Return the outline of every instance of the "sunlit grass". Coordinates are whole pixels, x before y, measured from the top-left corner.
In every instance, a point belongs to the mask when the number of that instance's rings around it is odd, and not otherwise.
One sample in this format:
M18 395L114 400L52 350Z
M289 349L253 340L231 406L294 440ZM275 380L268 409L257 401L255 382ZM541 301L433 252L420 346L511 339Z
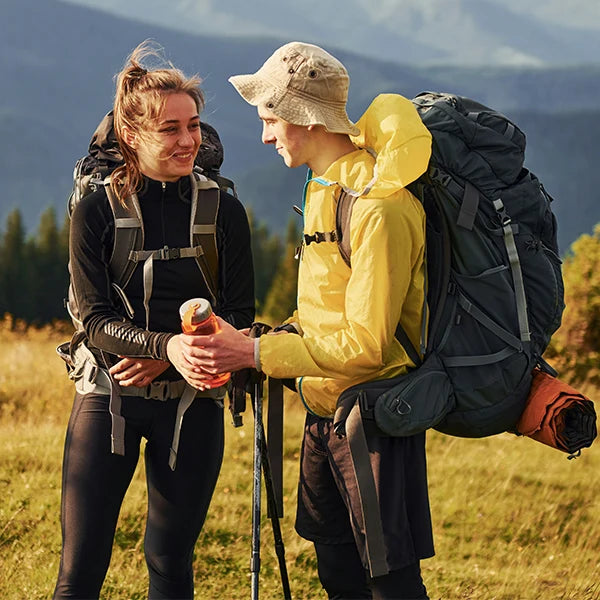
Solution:
M463 440L432 432L428 438L430 495L437 555L422 564L430 598L449 600L600 600L600 453L598 443L575 460L567 460L566 455L531 440L506 434L480 440ZM60 557L60 479L62 448L73 392L62 362L54 353L55 346L69 335L49 329L12 331L6 322L0 326L0 436L2 452L0 479L0 597L4 600L39 600L51 597ZM226 453L222 472L204 530L195 548L196 598L203 600L248 598L250 594L252 452L252 416L248 410L243 428L232 428L226 411ZM293 597L297 599L325 598L316 575L316 563L311 545L297 536L293 529L299 449L304 415L295 396L287 396L284 458L285 516L281 524ZM143 466L141 462L122 509L111 564L101 597L112 600L145 599L147 581L142 549L146 499ZM261 598L282 598L281 587L270 525L263 510L260 586Z

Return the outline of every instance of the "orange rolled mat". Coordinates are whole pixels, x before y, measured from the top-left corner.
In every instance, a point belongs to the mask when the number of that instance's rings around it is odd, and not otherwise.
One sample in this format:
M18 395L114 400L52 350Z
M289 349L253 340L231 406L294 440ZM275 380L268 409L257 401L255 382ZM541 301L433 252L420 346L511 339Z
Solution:
M591 445L597 434L596 415L593 402L588 398L567 384L535 368L530 393L524 410L516 426L517 433L571 454Z

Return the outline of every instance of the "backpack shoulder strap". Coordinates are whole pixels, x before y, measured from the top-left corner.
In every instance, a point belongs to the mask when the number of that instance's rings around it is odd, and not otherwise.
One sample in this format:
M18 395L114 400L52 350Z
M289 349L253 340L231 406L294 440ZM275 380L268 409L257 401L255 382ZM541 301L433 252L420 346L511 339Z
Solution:
M342 189L339 195L336 210L336 235L339 251L345 263L351 268L350 225L353 207L356 200L356 196L354 196ZM409 357L417 367L422 361L420 356L401 324L399 321L395 332L395 336L405 350Z
M113 282L123 289L129 281L137 264L129 259L131 251L143 248L144 242L144 235L143 222L138 199L136 193L129 197L125 205L120 202L112 188L110 176L104 180L105 190L114 216L115 226L113 249L110 261L110 270Z
M339 251L345 263L351 268L350 223L354 204L357 196L353 196L343 189L341 189L336 208L336 234Z
M201 250L196 257L196 261L212 297L211 300L214 307L217 303L218 285L218 257L216 227L217 216L220 202L220 189L217 183L193 171L191 176L192 188L192 202L190 226L190 240L192 246L200 246Z

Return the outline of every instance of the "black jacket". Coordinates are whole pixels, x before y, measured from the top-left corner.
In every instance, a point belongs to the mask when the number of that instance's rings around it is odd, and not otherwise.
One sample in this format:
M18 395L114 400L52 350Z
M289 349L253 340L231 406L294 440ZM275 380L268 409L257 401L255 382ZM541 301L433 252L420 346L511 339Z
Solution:
M114 239L114 220L105 191L101 189L83 198L73 211L70 232L70 260L72 281L79 311L88 340L87 344L103 366L114 364L120 356L156 358L167 360L166 348L169 338L180 331L179 305L191 297L210 297L196 262L193 258L154 262L154 277L149 315L149 330L146 330L146 316L143 301L143 265L139 264L124 290L134 310L134 317L130 321L111 286L108 266ZM244 208L238 200L227 193L221 192L217 223L217 245L219 257L218 301L213 311L237 328L248 327L254 319L254 284L249 225ZM143 189L138 195L145 231L144 249L152 250L164 247L189 247L190 196L188 177L175 182L166 184L146 178ZM176 375L171 367L164 377L172 378Z

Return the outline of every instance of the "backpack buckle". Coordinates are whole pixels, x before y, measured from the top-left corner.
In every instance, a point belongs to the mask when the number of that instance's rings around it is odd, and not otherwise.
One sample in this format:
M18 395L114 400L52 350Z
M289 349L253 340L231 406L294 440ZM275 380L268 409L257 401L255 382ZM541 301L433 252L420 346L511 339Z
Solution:
M180 258L180 248L170 248L166 245L158 251L158 256L159 260L169 260L176 259Z
M169 389L170 391L169 381L158 381L152 382L146 386L146 392L145 396L149 399L164 401L168 400L169 396Z

